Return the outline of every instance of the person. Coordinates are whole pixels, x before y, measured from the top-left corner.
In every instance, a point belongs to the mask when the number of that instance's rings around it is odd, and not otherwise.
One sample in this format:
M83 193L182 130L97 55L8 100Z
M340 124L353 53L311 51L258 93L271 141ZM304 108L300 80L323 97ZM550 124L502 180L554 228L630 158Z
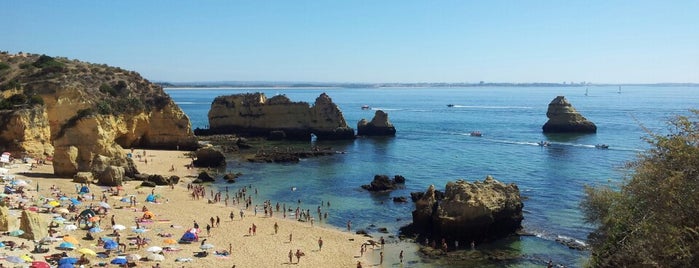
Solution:
M399 254L399 257L400 263L403 263L403 250L401 250Z
M289 242L292 242L292 233L290 233L289 236Z
M207 236L210 236L211 225L207 224L206 226Z
M278 229L279 227L276 221L274 224L274 230L276 235L278 233Z
M216 227L220 227L220 217L218 216L216 216Z
M199 229L199 224L195 221L197 220L194 220L193 225L194 229Z
M292 260L293 254L293 253L291 249L290 250L288 254L289 262L290 264L294 262Z
M322 249L323 243L322 237L319 237L318 242L319 247L319 251L323 250Z
M300 257L304 255L303 254L300 250L301 249L297 249L296 253L295 254L295 255L297 259L297 265L300 261Z
M234 215L235 215L232 210L229 216L230 220L233 221L234 219Z
M348 220L347 223L347 230L350 231L351 231L351 220Z
M362 268L362 266L361 261L358 261L356 267L358 268Z
M383 263L384 255L382 250L380 253L380 263L379 264L381 265Z
M549 260L547 264L547 268L552 268L553 266L552 260Z

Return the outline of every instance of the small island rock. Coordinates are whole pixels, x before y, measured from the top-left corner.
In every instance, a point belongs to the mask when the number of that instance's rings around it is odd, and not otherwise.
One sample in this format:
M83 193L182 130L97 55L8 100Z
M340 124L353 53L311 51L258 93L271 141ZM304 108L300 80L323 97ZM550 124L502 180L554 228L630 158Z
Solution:
M367 120L363 119L360 120L357 125L357 136L395 136L396 130L394 126L390 123L388 118L388 114L381 110L376 110L374 117L369 123Z
M597 128L595 124L587 119L579 113L573 107L564 96L558 96L553 100L552 100L548 107L547 116L549 119L542 127L544 133L596 133Z

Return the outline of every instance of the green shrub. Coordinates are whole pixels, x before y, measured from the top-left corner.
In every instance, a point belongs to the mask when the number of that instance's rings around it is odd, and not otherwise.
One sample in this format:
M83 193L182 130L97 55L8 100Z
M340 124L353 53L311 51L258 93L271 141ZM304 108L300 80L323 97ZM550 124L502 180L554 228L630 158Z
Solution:
M104 83L100 86L99 90L100 92L109 94L109 95L113 96L117 96L118 94L116 90L112 87L109 85L105 83Z
M8 64L3 62L0 62L0 71L8 69L9 69L12 67Z
M97 104L96 109L98 114L107 115L112 113L113 111L112 107L108 101L102 101Z
M586 188L586 195L581 205L587 221L596 224L598 228L589 235L591 250L590 264L595 267L699 267L699 218L696 213L699 209L699 188L699 110L691 110L692 116L679 116L669 122L669 135L648 132L649 137L645 138L651 148L639 155L638 160L628 165L633 171L630 178L623 183L619 188L607 186Z
M42 97L38 95L32 95L29 99L29 104L33 106L40 105L44 105L44 101Z

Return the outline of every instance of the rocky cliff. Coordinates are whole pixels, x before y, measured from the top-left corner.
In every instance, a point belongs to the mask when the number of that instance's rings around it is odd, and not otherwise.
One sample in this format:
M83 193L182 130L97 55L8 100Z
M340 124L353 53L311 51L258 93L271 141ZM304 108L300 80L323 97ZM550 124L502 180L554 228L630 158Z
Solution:
M137 73L119 68L42 55L0 53L0 88L2 95L0 102L0 120L6 127L0 130L0 148L19 154L25 152L34 157L52 156L55 174L69 177L80 171L90 171L95 157L107 156L113 166L126 164L123 148L195 149L197 144L188 118L160 87L143 78Z
M207 133L218 134L229 134L233 133L245 136L259 136L268 137L272 136L298 140L310 140L312 133L320 140L354 139L354 130L348 126L340 110L327 94L323 93L316 99L313 107L305 102L293 102L284 95L278 95L268 99L263 93L251 93L215 97L208 115L210 128Z
M413 213L413 224L406 230L411 230L431 240L444 238L451 242L457 240L464 242L474 241L478 242L491 240L504 237L514 233L521 228L523 203L517 186L513 184L506 185L489 176L482 182L469 183L462 180L447 183L443 198L432 185L416 202L416 209Z
M544 133L596 133L597 128L595 124L587 119L577 112L564 96L557 96L548 106L547 114L546 114L549 119L542 127Z
M357 129L357 136L395 136L396 130L394 126L390 122L388 118L388 114L381 110L377 110L374 116L370 122L368 122L364 119L362 119L358 122Z

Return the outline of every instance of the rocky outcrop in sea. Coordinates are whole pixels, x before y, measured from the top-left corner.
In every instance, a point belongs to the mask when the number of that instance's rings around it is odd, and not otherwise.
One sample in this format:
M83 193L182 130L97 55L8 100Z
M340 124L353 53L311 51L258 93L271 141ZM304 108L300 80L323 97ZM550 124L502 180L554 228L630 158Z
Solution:
M390 122L388 118L388 114L381 110L377 110L374 116L370 122L365 119L360 120L357 125L357 136L395 136L396 130L394 126Z
M370 184L360 186L364 189L372 192L383 191L389 191L393 190L397 188L405 183L405 178L400 175L395 175L393 179L391 179L386 175L375 175L374 178Z
M4 126L0 131L0 149L20 155L24 154L37 158L51 157L55 175L70 177L81 171L91 172L93 160L100 155L107 158L110 166L127 166L124 148L184 149L193 150L198 146L191 128L189 119L164 91L161 87L150 82L135 72L100 64L93 64L45 55L0 53L0 62L6 63L7 67L0 71L0 122Z
M542 127L544 133L596 133L597 128L595 124L587 119L579 113L573 107L564 96L557 96L548 106L547 114L546 114L549 119Z
M518 187L514 184L504 184L489 176L483 182L478 181L471 183L461 180L454 182L448 182L445 188L444 195L441 199L433 184L416 202L416 208L412 214L414 223L401 229L404 234L416 234L422 239L426 238L430 241L445 239L451 244L456 240L460 241L464 244L471 241L478 243L505 237L514 234L521 229L521 222L523 218L523 205Z
M214 99L208 114L210 128L206 130L196 129L197 135L223 134L237 134L243 136L255 136L276 139L303 140L310 140L313 134L320 140L332 140L355 139L354 130L348 126L339 108L326 93L322 93L315 101L313 107L305 102L293 102L284 95L278 95L268 99L263 93L249 93L224 96L220 96Z

